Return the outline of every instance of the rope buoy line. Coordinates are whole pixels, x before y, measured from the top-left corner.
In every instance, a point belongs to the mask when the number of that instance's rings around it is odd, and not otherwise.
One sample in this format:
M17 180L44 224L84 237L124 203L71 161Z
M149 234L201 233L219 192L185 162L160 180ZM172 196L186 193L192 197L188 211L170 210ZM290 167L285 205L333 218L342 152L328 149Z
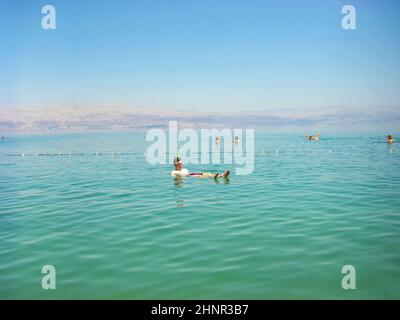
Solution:
M87 153L83 152L77 153L70 152L72 153L16 153L0 154L2 156L12 157L39 156L43 157L46 156L50 157L63 156L104 156L109 155L107 156L126 155L146 155L146 153L136 152L91 152ZM228 151L226 152L191 152L192 155L213 154L244 154L244 152L234 152ZM265 154L268 152L262 149L261 151L252 152L255 154ZM160 154L170 155L172 153L166 152L161 152ZM278 152L277 150L274 152Z

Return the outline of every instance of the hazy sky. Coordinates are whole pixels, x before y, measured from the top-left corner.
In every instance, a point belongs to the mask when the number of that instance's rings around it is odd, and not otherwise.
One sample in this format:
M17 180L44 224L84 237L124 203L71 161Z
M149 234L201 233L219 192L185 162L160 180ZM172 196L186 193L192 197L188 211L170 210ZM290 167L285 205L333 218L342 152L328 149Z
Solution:
M52 105L57 104L134 104L152 107L223 111L232 110L257 110L271 108L338 106L376 107L382 105L400 105L400 1L392 0L318 0L291 1L245 0L178 0L84 1L64 0L30 1L0 0L0 106ZM357 30L343 30L341 26L341 7L350 3L356 8ZM57 29L44 31L41 27L42 5L51 4L56 8Z

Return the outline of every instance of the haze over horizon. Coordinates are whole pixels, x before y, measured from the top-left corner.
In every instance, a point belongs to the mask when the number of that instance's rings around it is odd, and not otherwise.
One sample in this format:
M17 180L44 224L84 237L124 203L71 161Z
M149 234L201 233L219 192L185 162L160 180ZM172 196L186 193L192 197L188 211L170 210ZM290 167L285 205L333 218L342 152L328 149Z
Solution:
M377 108L373 110L367 110L348 108L278 109L238 112L220 112L169 110L136 106L118 105L99 105L97 106L68 106L25 108L0 108L0 132L15 133L43 133L100 131L131 130L168 127L169 121L177 121L180 127L205 128L256 128L264 130L292 132L297 131L356 131L371 132L376 131L398 133L400 128L400 108Z

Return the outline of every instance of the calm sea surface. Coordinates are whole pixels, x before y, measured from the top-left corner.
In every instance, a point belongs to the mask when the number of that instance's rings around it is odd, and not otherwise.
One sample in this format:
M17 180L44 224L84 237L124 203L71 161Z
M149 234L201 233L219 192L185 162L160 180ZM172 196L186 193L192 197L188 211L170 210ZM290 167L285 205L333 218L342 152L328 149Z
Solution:
M170 176L171 165L149 165L145 158L146 142L142 133L83 134L24 136L11 136L0 142L0 298L32 298L45 299L78 298L145 299L203 298L256 299L285 298L289 299L346 298L400 298L400 153L397 145L390 147L384 142L384 135L324 136L319 142L307 141L300 135L265 135L257 133L254 174L243 176L232 174L229 180L221 180L188 178L177 180ZM56 268L57 289L44 291L41 286L41 267L48 264ZM356 268L356 290L341 289L342 267L349 264ZM227 165L188 165L189 170L223 171Z

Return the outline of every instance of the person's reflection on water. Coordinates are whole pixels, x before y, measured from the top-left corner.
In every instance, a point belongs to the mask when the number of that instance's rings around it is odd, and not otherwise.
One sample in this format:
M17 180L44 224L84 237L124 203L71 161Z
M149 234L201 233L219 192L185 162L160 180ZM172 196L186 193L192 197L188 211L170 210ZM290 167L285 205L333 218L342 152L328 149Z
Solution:
M399 151L399 149L395 147L391 144L388 144L388 147L389 153L398 153Z
M182 187L184 179L182 178L184 177L176 176L174 179L174 185L177 189L178 188Z
M184 181L184 178L179 176L175 176L177 177L174 177L174 186L176 202L176 207L183 207L185 206L185 202L183 198L183 190L181 189L183 185Z
M218 184L222 182L225 184L230 184L230 180L229 177L224 177L223 179L217 180L219 179L214 179L215 183Z

